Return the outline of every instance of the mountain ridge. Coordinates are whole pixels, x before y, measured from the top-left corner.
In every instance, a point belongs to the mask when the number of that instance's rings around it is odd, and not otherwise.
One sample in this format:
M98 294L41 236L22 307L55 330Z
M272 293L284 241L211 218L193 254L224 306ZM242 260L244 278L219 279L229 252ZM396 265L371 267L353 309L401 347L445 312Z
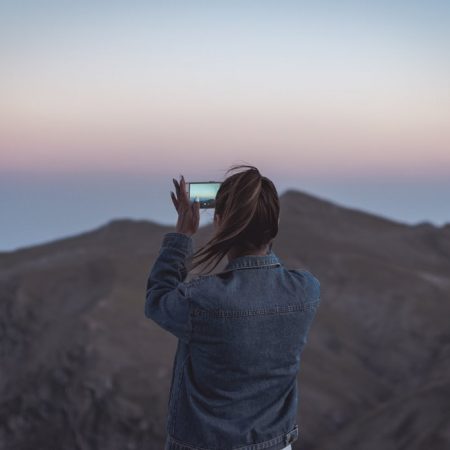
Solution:
M355 207L350 207L338 202L332 201L320 196L315 195L303 190L289 188L280 195L280 203L282 208L286 208L292 202L297 204L299 203L306 207L312 205L316 210L338 211L342 213L354 214L360 216L371 218L389 225L428 230L442 230L450 233L450 221L441 225L436 225L428 221L423 221L412 224L410 224L368 211L362 210ZM41 243L20 247L14 250L0 251L0 257L9 255L19 252L25 252L30 249L39 248L43 250L50 249L57 243L67 242L68 243L76 241L109 229L113 230L117 227L129 225L134 226L141 226L151 228L155 231L159 230L163 231L172 229L175 226L162 224L154 220L123 217L110 219L95 227L65 236L45 241ZM210 228L212 224L200 225L199 229Z
M316 199L308 194L292 191L281 196L280 229L272 247L286 267L302 267L311 270L321 282L321 305L302 357L302 366L298 377L301 387L298 417L303 436L292 448L306 450L374 450L406 447L410 450L444 450L450 446L450 438L445 421L450 378L450 228L406 225ZM143 316L146 279L159 250L164 233L175 229L149 221L122 218L112 220L90 231L0 255L0 353L4 370L0 379L0 448L29 449L161 449L164 441L168 394L176 339ZM193 238L196 248L208 239L213 229L209 224L201 227Z

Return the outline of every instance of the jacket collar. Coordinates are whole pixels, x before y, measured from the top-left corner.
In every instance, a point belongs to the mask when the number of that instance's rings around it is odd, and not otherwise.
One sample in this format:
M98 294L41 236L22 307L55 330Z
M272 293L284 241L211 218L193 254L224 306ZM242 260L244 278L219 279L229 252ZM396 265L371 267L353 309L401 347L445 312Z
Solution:
M280 266L281 262L271 249L266 255L244 255L236 257L229 261L224 270L225 271L237 269L257 267L270 266Z

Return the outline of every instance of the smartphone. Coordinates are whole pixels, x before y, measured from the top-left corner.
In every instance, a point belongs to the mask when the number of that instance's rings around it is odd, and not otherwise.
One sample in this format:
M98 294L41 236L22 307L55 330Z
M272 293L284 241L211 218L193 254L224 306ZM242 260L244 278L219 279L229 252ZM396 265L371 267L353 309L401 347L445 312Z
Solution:
M201 209L215 208L215 200L216 196L222 182L212 181L207 182L190 182L186 183L187 187L188 196L190 201L194 201L197 196L199 199Z

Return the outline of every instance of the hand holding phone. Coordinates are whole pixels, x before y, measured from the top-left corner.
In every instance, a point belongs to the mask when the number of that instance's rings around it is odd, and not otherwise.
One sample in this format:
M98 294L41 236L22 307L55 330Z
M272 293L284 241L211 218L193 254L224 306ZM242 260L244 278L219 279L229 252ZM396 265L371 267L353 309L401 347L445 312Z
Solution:
M171 191L171 197L178 214L178 218L176 226L176 232L185 234L191 236L198 230L200 217L199 214L200 207L199 202L190 202L188 196L184 176L181 175L180 183L173 178L173 182L175 186L176 194Z

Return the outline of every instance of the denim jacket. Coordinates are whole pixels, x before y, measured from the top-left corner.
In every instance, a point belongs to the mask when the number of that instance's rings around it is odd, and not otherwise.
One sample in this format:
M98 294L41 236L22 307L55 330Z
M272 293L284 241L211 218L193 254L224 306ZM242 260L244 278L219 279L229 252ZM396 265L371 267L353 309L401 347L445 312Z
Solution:
M300 364L300 357L320 301L320 282L309 271L302 269L286 269L272 250L265 255L243 255L232 259L222 272L198 276L187 282L188 265L186 258L193 254L193 242L191 237L181 233L171 232L165 234L158 256L148 276L145 304L145 315L178 338L169 396L165 450L281 450L299 437L299 428L296 419L298 404L297 376Z

